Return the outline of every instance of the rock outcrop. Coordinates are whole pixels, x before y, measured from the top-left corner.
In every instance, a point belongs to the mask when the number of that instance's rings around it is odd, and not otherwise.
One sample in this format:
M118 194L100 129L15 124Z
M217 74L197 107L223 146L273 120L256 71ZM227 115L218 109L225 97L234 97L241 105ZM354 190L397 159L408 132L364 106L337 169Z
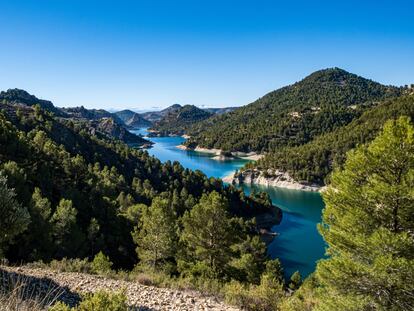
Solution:
M299 182L293 179L288 173L277 170L268 169L266 172L261 171L257 169L248 169L241 172L223 178L223 181L230 183L237 184L256 184L261 185L278 187L297 190L312 191L322 191L323 186L316 184L303 182Z

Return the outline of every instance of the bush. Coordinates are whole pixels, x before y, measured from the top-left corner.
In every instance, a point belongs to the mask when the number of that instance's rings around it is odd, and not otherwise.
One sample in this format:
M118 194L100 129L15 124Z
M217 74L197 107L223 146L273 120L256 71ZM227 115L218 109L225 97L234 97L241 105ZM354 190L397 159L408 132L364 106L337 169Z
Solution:
M61 302L56 304L48 310L53 311L127 311L128 307L126 301L126 297L124 293L109 293L100 291L93 294L89 294L85 295L83 300L77 307L71 308Z
M108 256L106 256L100 251L94 258L92 262L92 270L94 273L101 274L105 275L110 273L112 271L111 269L113 264L110 260Z
M70 272L87 273L91 273L92 269L91 264L86 258L84 259L70 259L64 258L61 260L52 260L49 265L51 269L56 270L60 272Z
M285 294L282 283L277 282L274 278L264 275L261 280L260 285L244 285L235 281L226 284L224 288L225 300L229 303L251 311L278 311L280 303L284 300Z

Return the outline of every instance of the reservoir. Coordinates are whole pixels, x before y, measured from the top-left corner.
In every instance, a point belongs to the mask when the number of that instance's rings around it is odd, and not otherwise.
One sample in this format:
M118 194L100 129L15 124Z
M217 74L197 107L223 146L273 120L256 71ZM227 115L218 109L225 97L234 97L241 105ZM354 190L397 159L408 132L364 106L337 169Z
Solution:
M283 211L283 216L280 224L271 229L279 234L268 247L269 255L273 258L280 258L288 278L297 269L304 278L315 270L316 261L324 257L325 244L317 229L317 225L321 220L321 213L324 205L320 193L310 192L257 185L252 186L243 185L244 192L248 193L254 190L267 192L270 196L274 205L280 207ZM243 166L248 161L240 159L220 161L212 159L213 155L199 152L183 150L175 148L186 140L181 137L152 137L148 139L155 143L152 148L148 149L149 154L154 156L164 162L168 160L173 161L178 161L186 168L194 170L200 170L209 177L221 178L228 175ZM132 132L146 136L146 129L132 130Z

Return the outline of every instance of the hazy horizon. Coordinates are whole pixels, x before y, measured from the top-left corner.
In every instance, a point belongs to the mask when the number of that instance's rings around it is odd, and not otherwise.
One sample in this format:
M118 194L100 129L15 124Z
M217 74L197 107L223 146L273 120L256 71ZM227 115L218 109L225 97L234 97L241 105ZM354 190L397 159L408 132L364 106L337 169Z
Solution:
M201 107L225 107L246 105L269 92L302 79L313 71L336 66L383 84L402 85L414 83L414 4L409 1L351 1L336 3L328 1L308 2L303 0L292 3L273 1L260 1L253 3L238 1L211 1L201 4L190 1L83 1L79 0L67 1L37 0L0 1L3 25L0 30L3 45L0 51L0 64L3 73L0 77L0 90L19 87L40 98L50 100L58 107L84 106L88 108L146 110L159 110L176 103L182 105L189 104Z

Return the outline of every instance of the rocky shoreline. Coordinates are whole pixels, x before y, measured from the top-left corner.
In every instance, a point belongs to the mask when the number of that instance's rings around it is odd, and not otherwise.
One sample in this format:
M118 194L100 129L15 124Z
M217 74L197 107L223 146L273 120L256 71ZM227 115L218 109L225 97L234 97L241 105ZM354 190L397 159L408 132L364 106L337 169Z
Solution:
M178 145L177 148L183 150L191 150L196 152L205 153L206 153L214 155L213 159L221 161L228 160L237 159L243 159L247 160L256 161L260 159L263 155L252 152L248 153L242 152L224 152L224 151L220 149L216 149L212 148L213 149L203 148L198 146L194 148L191 148L184 145Z
M7 284L14 283L18 280L23 280L28 293L35 293L41 297L51 292L59 295L57 300L62 301L72 306L78 302L82 294L104 290L102 291L113 292L125 291L128 304L132 310L144 310L148 311L165 310L180 310L184 311L197 310L236 311L240 309L227 305L214 297L202 295L201 293L195 291L170 289L144 285L137 282L118 280L83 273L65 272L60 272L48 269L32 268L26 266L18 267L14 267L0 266L0 285L7 287Z
M265 172L255 169L248 169L238 173L234 173L221 179L225 182L233 184L254 184L261 185L284 188L289 189L306 191L317 192L323 191L325 187L321 185L310 183L299 182L293 179L288 173L277 170L270 169Z

